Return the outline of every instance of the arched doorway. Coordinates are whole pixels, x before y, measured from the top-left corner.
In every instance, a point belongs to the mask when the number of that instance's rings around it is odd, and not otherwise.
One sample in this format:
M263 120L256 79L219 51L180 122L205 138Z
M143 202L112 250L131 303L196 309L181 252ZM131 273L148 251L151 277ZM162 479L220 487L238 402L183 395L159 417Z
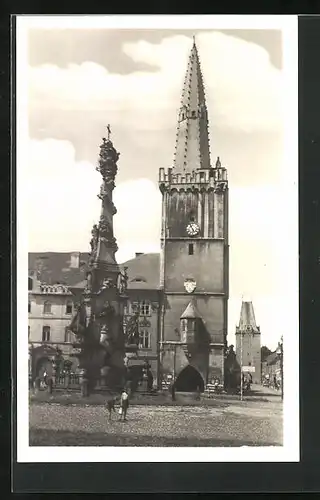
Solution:
M199 387L201 392L205 391L204 390L204 382L202 377L196 369L190 365L188 365L181 371L176 380L175 387L177 392L195 392Z

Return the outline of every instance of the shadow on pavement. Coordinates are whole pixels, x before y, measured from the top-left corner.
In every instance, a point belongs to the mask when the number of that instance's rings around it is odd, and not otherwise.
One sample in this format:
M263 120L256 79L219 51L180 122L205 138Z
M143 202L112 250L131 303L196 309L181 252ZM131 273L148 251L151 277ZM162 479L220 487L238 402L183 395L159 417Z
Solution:
M144 435L130 435L118 433L113 435L102 433L93 433L80 431L74 432L43 429L31 429L29 434L30 446L125 446L172 447L229 447L252 446L282 446L282 443L272 442L262 442L244 441L236 439L222 439L212 438L208 439L202 438L182 438L156 437Z

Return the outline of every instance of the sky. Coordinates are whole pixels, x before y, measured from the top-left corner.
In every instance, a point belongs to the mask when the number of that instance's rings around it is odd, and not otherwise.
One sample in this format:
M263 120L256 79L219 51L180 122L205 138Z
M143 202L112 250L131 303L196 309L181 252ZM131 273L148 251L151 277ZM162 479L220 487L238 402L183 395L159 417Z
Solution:
M286 242L295 238L290 204L286 202L295 186L288 179L284 161L284 120L283 97L286 92L283 69L282 34L280 30L252 29L187 30L175 29L33 29L28 32L28 67L25 76L28 94L28 179L27 183L28 251L88 251L92 225L99 220L100 202L97 197L101 178L96 169L100 143L110 122L113 142L120 155L114 200L118 212L114 218L114 228L119 248L116 255L119 263L132 258L136 252L158 252L160 247L161 197L157 184L159 167L172 167L179 104L188 58L195 34L204 79L209 117L211 153L212 163L218 155L228 170L229 186L230 289L228 341L234 343L235 326L239 321L241 300L252 300L257 321L262 333L262 344L274 349L282 334L291 327L288 315L291 297L296 291L285 287L290 273Z

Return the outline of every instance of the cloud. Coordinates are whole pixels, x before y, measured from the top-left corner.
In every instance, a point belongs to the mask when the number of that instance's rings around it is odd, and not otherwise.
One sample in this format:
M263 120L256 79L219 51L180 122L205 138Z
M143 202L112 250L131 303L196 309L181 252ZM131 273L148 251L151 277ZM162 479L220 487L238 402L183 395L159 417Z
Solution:
M143 40L122 45L124 53L134 61L159 66L159 71L140 71L124 75L109 73L107 69L90 61L79 64L70 64L66 69L48 64L29 68L29 89L30 107L40 109L81 110L85 113L104 109L109 112L117 111L115 120L130 128L137 130L162 130L169 123L175 123L187 61L191 46L191 39L185 36L174 36L163 39L159 44L153 44ZM207 93L210 122L221 128L249 131L274 131L282 128L281 107L282 83L281 72L271 64L267 51L258 45L218 32L206 32L198 35L197 40Z
M74 146L70 142L47 139L43 141L35 140L30 141L27 183L28 200L27 213L29 240L29 251L88 251L92 225L99 219L101 204L97 197L102 179L93 165L87 162L76 162ZM114 218L114 228L119 248L117 258L120 262L133 257L136 251L159 251L160 232L159 225L161 210L161 195L155 184L146 179L122 182L114 189L114 202L117 208L117 213Z

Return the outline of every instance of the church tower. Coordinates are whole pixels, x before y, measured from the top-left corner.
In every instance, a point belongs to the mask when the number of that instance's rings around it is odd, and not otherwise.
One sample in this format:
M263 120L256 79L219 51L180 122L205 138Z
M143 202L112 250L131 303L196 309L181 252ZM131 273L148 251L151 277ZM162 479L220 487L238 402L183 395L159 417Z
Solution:
M260 328L256 323L255 315L252 302L250 301L242 301L239 324L236 328L236 355L238 363L242 366L244 372L248 371L251 372L253 382L259 384L261 383L261 337Z
M159 175L159 186L162 196L161 262L160 277L160 284L163 294L160 340L160 362L163 378L174 378L181 390L193 390L194 386L203 387L217 376L223 383L224 375L224 349L226 345L228 288L228 191L227 170L222 166L219 156L213 166L210 159L208 124L208 117L203 80L197 48L194 40L188 64L179 112L175 152L173 166L167 170L160 168ZM194 320L184 318L187 312L196 311ZM192 325L190 332L184 330Z

